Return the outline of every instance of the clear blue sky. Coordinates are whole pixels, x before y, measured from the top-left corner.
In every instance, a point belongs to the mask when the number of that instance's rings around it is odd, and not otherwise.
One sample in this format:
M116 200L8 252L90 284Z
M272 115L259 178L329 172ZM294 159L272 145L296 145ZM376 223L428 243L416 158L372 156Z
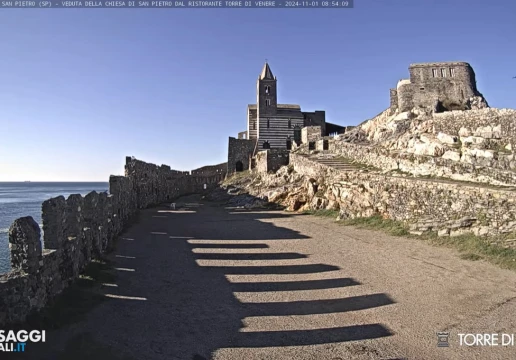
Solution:
M468 0L356 0L354 9L6 9L0 10L0 135L0 181L107 181L109 174L122 174L125 155L183 170L226 161L228 137L246 129L246 104L255 102L256 80L266 57L278 79L279 102L301 104L303 111L326 110L327 121L344 125L353 125L373 116L389 106L389 90L400 79L408 76L408 64L418 62L462 60L470 62L476 71L478 87L493 107L516 108L516 38L516 2L506 0L489 1Z

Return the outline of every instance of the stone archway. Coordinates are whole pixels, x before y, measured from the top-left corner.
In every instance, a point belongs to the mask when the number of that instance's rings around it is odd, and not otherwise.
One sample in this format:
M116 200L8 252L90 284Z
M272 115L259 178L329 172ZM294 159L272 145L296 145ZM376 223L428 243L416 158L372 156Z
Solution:
M241 162L240 160L236 162L235 165L236 172L240 172L243 171L243 165L242 160Z

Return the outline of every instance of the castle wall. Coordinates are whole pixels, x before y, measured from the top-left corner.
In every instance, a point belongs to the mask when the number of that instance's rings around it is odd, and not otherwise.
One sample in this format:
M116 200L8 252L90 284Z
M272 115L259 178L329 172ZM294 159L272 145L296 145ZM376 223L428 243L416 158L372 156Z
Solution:
M409 66L410 79L410 83L404 83L397 88L398 96L398 107L401 112L407 111L414 107L424 107L436 109L438 103L445 105L464 106L471 97L480 95L476 87L476 83L474 71L469 64L462 62L444 62L442 63L431 63L413 64ZM394 105L393 94L393 89L391 89L391 109Z
M197 169L191 170L191 175L210 175L225 174L227 170L227 163L223 163L209 166L205 166Z
M41 245L41 235L39 227L32 217L25 217L15 220L9 230L9 239L12 271L0 275L0 326L24 321L29 314L40 309L72 283L85 268L92 259L97 258L112 248L115 240L122 232L139 209L172 200L174 197L204 191L204 183L213 186L224 178L225 174L215 171L224 164L208 168L212 170L209 175L193 174L172 170L167 165L158 166L127 157L126 162L126 176L111 176L109 180L109 194L103 193L91 192L84 197L78 194L70 195L66 200L62 195L48 200L42 203L43 237L44 249Z
M413 91L413 85L409 83L410 84L404 84L397 87L398 101L398 108L400 112L408 111L414 107L413 96L414 98Z
M390 107L392 110L396 110L398 107L398 93L396 89L390 89Z
M229 136L228 151L227 173L230 174L234 173L237 169L236 168L236 164L241 161L243 170L248 170L250 167L250 159L254 152L256 144L256 140L250 140L236 139Z

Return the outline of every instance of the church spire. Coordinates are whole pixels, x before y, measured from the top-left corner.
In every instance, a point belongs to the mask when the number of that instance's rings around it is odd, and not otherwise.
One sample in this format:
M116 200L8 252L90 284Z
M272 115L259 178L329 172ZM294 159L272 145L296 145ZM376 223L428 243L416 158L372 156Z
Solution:
M260 74L259 80L274 80L276 79L273 74L268 64L267 59Z

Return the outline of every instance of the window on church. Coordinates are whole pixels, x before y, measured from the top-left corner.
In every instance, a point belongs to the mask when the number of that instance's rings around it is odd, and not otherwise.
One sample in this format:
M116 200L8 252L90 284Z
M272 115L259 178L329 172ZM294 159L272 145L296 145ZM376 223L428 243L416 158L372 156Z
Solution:
M432 73L433 77L437 77L438 74L437 69L432 69Z
M266 106L270 106L271 104L271 100L269 99L267 99L265 100Z
M253 130L256 130L256 121L253 121Z
M443 77L447 77L447 71L445 70L448 70L444 68L442 69L441 70L441 76Z
M267 119L267 128L270 128L270 119Z
M288 127L290 130L291 126L291 121L289 118L288 123Z
M265 94L269 94L270 92L270 87L271 86L267 85L265 87Z
M455 76L455 69L453 68L448 69L450 70L450 74L452 78L453 77Z

